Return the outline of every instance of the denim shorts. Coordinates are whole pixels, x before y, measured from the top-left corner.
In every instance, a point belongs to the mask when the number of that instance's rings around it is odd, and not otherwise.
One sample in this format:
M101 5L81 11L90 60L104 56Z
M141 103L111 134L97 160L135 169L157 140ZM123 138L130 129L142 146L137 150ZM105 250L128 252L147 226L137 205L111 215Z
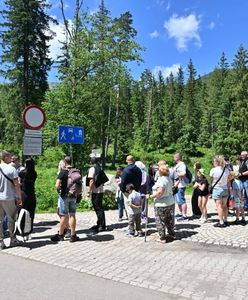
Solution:
M185 187L183 188L178 188L178 192L175 194L176 204L181 205L186 203L185 194Z
M59 214L61 215L65 215L69 213L70 214L75 214L76 212L76 198L70 197L59 197Z
M223 200L228 198L228 189L218 188L214 188L212 194L212 198L215 200Z

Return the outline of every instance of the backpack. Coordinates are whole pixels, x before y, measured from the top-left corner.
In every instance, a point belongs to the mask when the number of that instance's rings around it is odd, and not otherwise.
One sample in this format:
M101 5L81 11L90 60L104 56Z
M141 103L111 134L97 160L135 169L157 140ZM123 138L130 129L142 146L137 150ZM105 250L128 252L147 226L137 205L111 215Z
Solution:
M94 181L95 187L97 188L101 185L107 182L108 180L109 182L109 180L107 176L103 170L102 169L97 173L95 174Z
M67 194L69 197L73 197L78 198L82 193L82 177L79 170L74 168L71 168L68 173L67 186Z
M30 235L32 224L32 222L29 211L23 208L21 208L17 213L17 217L15 223L15 234L18 235L22 236L23 238L28 237L29 233Z
M186 165L186 176L185 176L187 179L189 185L192 181L192 178L193 176L191 172L190 171Z

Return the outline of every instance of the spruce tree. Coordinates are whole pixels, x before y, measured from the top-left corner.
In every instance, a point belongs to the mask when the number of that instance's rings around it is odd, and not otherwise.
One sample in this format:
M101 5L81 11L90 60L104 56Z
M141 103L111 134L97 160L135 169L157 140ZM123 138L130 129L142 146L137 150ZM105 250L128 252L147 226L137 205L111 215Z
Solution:
M22 108L30 104L40 104L48 87L47 78L52 62L49 56L49 47L48 42L52 39L53 35L49 28L49 22L54 20L46 14L46 10L50 7L45 0L4 0L6 8L1 12L5 20L1 25L3 29L1 34L3 51L1 58L4 67L2 70L3 75L12 83L15 88L19 106Z

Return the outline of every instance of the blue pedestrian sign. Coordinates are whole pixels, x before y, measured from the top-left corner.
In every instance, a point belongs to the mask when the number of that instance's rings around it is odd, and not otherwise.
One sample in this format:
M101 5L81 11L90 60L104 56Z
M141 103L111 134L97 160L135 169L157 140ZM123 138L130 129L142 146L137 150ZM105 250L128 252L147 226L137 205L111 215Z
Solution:
M59 126L59 140L58 138L59 143L76 144L84 144L84 129L83 127L67 126L61 125L63 126Z

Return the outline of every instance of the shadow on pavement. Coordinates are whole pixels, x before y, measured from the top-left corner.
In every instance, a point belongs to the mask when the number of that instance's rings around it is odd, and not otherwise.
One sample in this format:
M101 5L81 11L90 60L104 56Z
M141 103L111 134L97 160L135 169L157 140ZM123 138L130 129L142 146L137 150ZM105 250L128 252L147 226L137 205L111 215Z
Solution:
M176 230L185 229L193 229L201 227L201 226L197 224L181 223L180 224L176 224L175 226Z
M47 230L52 229L52 227L37 227L39 228L35 227L34 228L33 233L38 233L45 232Z
M113 235L109 234L98 234L96 235L87 235L87 237L85 238L80 239L80 241L91 240L97 242L105 242L110 241L115 239Z
M30 250L43 247L44 246L50 245L54 245L55 243L51 241L48 240L44 241L35 241L31 240L31 241L26 242L21 245L22 248L29 248Z
M179 231L181 232L176 232L177 241L178 240L179 240L183 239L188 238L196 234L198 234L198 232L194 231Z
M53 220L55 221L43 221L36 223L34 223L34 226L54 226L58 224L60 222L57 220Z

